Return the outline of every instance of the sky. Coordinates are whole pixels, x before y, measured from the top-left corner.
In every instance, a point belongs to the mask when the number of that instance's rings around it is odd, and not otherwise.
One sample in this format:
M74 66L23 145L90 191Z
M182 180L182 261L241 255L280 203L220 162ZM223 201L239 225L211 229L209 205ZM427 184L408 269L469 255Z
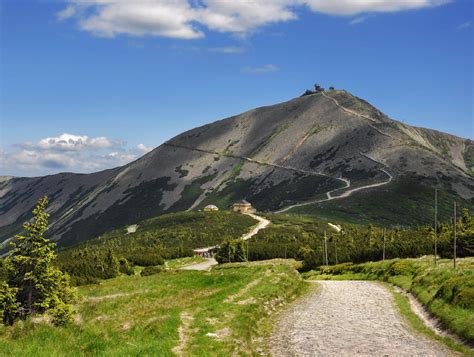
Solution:
M417 126L432 128L467 138L474 139L473 98L473 0L137 0L0 0L0 175L34 176L66 172L87 173L118 166L132 161L180 132L260 106L275 104L298 96L316 82L348 91L370 102L392 118Z

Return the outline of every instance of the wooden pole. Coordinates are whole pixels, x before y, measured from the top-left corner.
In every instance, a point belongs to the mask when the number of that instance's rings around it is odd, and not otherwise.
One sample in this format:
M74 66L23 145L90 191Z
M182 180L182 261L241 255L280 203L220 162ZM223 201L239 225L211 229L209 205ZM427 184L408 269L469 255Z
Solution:
M247 239L246 242L247 246L245 247L247 248L246 251L247 257L247 261L249 261L249 239Z
M454 202L454 214L453 231L454 235L453 254L453 262L454 270L456 267L456 256L457 252L456 241L457 237L456 236L456 220L457 222L456 213L456 202Z
M337 235L334 235L334 239L335 253L335 261L337 265L338 263L338 259L337 244Z
M383 230L383 262L385 259L385 254L386 246L385 231L385 227Z
M437 225L438 227L437 218L437 208L438 198L437 189L435 189L435 208L434 227L434 260L435 266L437 263Z
M328 255L327 238L326 232L325 230L324 237L324 242L325 256L326 266L328 266Z

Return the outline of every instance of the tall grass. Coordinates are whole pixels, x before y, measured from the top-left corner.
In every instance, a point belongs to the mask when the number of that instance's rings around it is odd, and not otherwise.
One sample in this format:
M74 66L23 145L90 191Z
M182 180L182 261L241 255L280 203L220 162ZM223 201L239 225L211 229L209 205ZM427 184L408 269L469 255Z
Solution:
M288 301L302 292L305 285L294 268L272 262L260 265L225 265L210 272L188 271L166 272L146 277L134 276L124 276L104 281L99 285L81 286L78 290L81 300L77 307L76 321L65 327L52 327L43 319L31 319L0 330L1 355L58 356L75 356L110 355L124 356L135 355L172 356L174 347L179 346L185 355L209 355L226 356L234 354L254 355L260 346L258 337L269 331L269 318L279 305ZM185 342L180 339L179 329L185 337ZM188 316L187 324L182 316Z

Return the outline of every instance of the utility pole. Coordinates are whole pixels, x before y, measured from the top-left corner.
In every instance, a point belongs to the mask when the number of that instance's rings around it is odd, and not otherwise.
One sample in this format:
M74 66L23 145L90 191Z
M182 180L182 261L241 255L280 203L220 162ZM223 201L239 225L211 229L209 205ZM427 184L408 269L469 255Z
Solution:
M456 213L456 202L454 202L454 215L453 230L454 236L453 255L453 262L454 270L456 267L456 255L457 251L456 242L456 220L457 222Z
M326 266L328 266L328 254L327 239L326 230L324 233L324 244L325 256Z
M333 236L334 238L335 254L335 263L338 264L338 260L337 245L337 235Z
M437 263L437 225L438 227L437 220L437 207L438 199L437 190L435 187L435 208L434 227L434 260L435 266Z
M249 239L247 239L246 242L246 249L247 247L246 251L247 257L247 261L249 261Z
M383 230L383 262L385 259L385 252L386 246L385 231L385 227Z
M284 256L286 260L287 258L287 246L285 243L285 253Z

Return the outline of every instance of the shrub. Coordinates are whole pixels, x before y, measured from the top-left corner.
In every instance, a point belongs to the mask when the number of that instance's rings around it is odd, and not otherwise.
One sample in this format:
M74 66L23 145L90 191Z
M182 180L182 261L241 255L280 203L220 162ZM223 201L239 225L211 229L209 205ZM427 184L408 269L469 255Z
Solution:
M122 257L122 258L119 259L119 271L124 274L129 275L134 275L134 270L132 266L129 263L127 259Z
M391 264L388 271L389 275L393 276L396 275L414 275L416 271L416 266L412 262L405 260L399 260L401 261L396 261Z
M140 275L143 276L148 276L160 273L166 270L165 269L163 266L148 266L143 269Z
M218 263L242 262L247 261L246 252L246 242L242 240L238 239L227 239L220 247L216 254L215 258Z
M335 265L326 267L320 267L320 269L321 273L325 274L329 274L338 275L345 273L350 272L353 266L353 263L343 263Z
M463 287L458 291L453 300L453 302L455 305L463 307L469 309L474 309L474 287Z

